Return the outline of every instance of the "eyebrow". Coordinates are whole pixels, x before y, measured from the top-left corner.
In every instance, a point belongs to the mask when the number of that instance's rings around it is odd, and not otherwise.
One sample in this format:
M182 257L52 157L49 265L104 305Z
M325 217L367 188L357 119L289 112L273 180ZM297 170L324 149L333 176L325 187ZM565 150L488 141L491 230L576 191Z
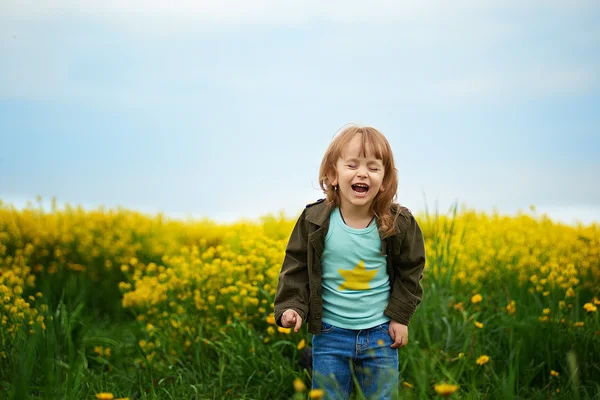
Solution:
M383 163L383 161L379 159L371 159L366 162L368 163ZM355 161L359 161L358 158L354 157L350 158L344 159L345 161L350 162Z

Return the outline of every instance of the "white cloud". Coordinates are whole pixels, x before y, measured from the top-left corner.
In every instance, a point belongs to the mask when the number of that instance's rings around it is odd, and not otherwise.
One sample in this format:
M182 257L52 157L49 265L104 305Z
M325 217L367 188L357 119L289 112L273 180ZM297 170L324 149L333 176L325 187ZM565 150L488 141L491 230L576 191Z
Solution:
M333 0L325 2L318 0L290 1L270 0L204 0L200 1L190 0L167 1L161 0L98 0L94 1L58 0L40 2L36 0L4 0L0 6L0 16L7 16L24 18L43 18L78 15L89 16L99 16L117 19L129 14L135 14L142 18L155 17L162 19L194 20L209 23L234 23L301 24L321 20L341 22L409 21L435 15L443 18L465 16L469 13L512 8L527 8L538 7L558 9L564 11L592 8L598 6L595 0L538 0L525 2L514 0L492 1L458 0L451 2L444 0L423 1L415 0L406 1L374 0L369 2L353 0Z
M462 100L469 102L480 98L500 99L509 97L514 98L544 97L555 95L567 95L595 90L599 89L600 83L599 77L595 66L564 65L551 67L546 66L528 65L517 69L508 70L499 68L485 73L469 71L469 75L476 75L468 78L456 78L447 80L441 83L438 88L442 99L450 101Z
M330 64L322 63L333 53L354 64L352 78L355 87L377 91L397 101L402 94L407 101L442 106L468 104L485 99L497 101L568 94L597 90L600 85L597 62L566 58L550 65L543 64L549 57L543 53L531 56L520 53L503 53L501 46L495 60L486 61L487 48L498 44L518 46L526 30L543 33L535 21L525 23L516 18L503 18L506 9L521 11L544 7L557 17L575 11L583 15L587 9L599 8L597 1L536 0L526 3L514 0L492 1L459 0L452 2L437 0L426 2L414 0L400 2L388 0L322 2L318 0L294 1L256 0L165 1L161 0L99 1L52 0L41 2L35 0L1 0L0 5L0 50L8 57L0 70L0 98L33 98L51 101L87 99L128 108L142 108L166 102L171 104L179 100L164 93L149 93L147 82L160 82L164 74L183 84L209 79L212 84L245 92L288 89L297 96L317 91L340 92L347 86L350 75L331 71ZM318 22L351 22L364 32L348 37L352 24L320 36L312 34L294 50L313 62L299 63L297 57L282 63L267 59L259 71L233 70L227 73L217 69L193 71L189 69L202 63L201 54L184 54L186 62L178 65L155 59L147 73L141 68L122 85L108 85L92 82L75 82L70 74L73 63L95 50L84 46L66 47L39 36L48 28L44 21L62 18L84 21L89 17L101 21L110 31L114 28L132 33L189 40L204 29L218 29L235 25L291 25ZM390 65L401 65L400 74L388 69L375 77L371 71L385 69L386 65L365 67L354 55L369 52ZM599 46L597 41L581 47L590 53ZM395 22L375 33L370 31L380 28L379 22ZM301 76L303 80L295 84L288 76ZM571 17L569 32L578 32ZM126 36L122 41L132 43L137 39ZM132 66L140 60L131 56ZM73 40L68 39L65 45L72 46ZM587 38L596 36L585 31ZM404 88L399 96L398 87Z

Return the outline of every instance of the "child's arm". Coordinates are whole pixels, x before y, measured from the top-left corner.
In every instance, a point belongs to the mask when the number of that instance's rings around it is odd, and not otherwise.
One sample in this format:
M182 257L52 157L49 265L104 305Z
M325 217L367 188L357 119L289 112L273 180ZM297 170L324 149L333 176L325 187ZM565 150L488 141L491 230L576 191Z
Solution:
M296 223L287 245L284 259L279 278L274 304L274 317L278 326L284 327L282 320L283 313L288 310L292 310L296 313L300 319L300 323L305 319L308 311L309 289L309 281L307 263L307 239L308 241L305 219L305 212L303 212ZM286 316L286 325L288 325L290 312ZM293 315L295 324L299 321Z
M392 284L392 290L390 300L384 314L401 324L408 326L417 306L421 303L423 291L420 281L422 278L426 260L425 253L425 247L422 232L412 213L404 207L399 218L401 220L400 227L402 232L406 232L401 243L400 256L396 260L394 267L394 278Z

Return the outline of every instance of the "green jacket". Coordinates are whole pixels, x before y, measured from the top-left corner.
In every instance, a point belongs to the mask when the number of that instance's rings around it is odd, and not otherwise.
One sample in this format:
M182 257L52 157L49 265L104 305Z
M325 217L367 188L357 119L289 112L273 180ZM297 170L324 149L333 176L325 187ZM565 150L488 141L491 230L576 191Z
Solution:
M319 334L321 330L322 304L322 279L321 258L324 248L324 241L327 231L332 208L322 199L305 207L295 226L289 240L279 278L274 304L274 315L277 325L281 326L281 317L285 310L294 309L308 325L309 332ZM420 283L426 261L424 242L421 230L414 217L406 207L400 207L400 214L397 219L399 233L382 240L382 253L387 255L387 271L390 278L390 300L383 314L398 322L408 326L417 306L421 303L423 290ZM396 211L398 206L393 204L392 212Z

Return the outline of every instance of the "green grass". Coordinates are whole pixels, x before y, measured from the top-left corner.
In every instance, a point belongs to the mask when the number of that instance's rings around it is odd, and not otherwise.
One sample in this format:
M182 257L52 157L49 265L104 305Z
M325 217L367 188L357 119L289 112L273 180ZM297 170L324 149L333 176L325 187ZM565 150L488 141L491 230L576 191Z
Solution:
M218 331L205 331L199 319L198 324L201 340L191 341L190 345L171 341L168 331L155 333L164 345L150 361L138 341L145 337L144 325L131 311L118 308L120 301L115 282L91 283L83 275L67 274L42 277L38 280L43 302L48 305L45 330L30 335L25 328L13 337L0 327L0 341L6 354L0 365L0 397L17 400L38 399L94 399L97 393L104 392L132 399L287 399L295 397L291 382L299 377L310 387L310 373L300 367L297 343L302 338L311 339L304 329L298 334L272 336L270 343L263 340L270 335L235 320ZM401 398L426 399L435 397L434 384L444 382L460 385L455 399L600 399L600 326L598 312L586 315L582 304L597 294L583 288L571 302L573 309L567 312L556 308L557 299L565 298L563 292L552 293L548 296L530 292L518 283L517 275L505 272L502 265L497 266L499 273L480 283L485 290L483 305L469 304L473 291L456 283L452 278L457 256L448 238L458 234L451 219L439 230L447 232L446 239L433 238L433 251L428 254L428 277L424 284L424 298L409 327L409 344L400 351L401 382L412 386L400 385ZM544 323L539 320L543 308L551 308L552 322ZM98 346L112 349L110 357L101 357L93 350ZM505 307L509 300L517 301L516 315L507 314ZM475 361L480 355L489 355L490 361L481 367ZM571 321L586 321L583 327L572 327ZM475 320L484 323L483 329L475 327ZM452 306L460 302L464 304L462 311ZM550 376L551 369L560 372L558 377ZM561 312L568 323L559 323ZM438 216L428 216L436 225ZM147 360L136 364L135 359Z
M132 399L207 399L230 398L258 399L289 398L293 397L292 380L299 376L307 382L308 372L300 370L296 342L283 340L267 344L263 343L263 334L250 329L242 323L233 323L208 343L194 343L187 351L180 347L174 363L164 368L151 365L137 366L130 361L142 354L137 342L141 326L133 319L115 324L108 316L86 315L85 303L75 303L69 307L60 302L47 313L55 318L48 322L46 331L31 335L21 333L13 344L8 360L0 369L0 385L3 393L10 393L8 398L21 400L39 398L81 399L94 398L95 393L106 392ZM460 385L459 397L467 399L550 398L592 399L600 397L600 341L598 337L583 334L579 329L563 328L556 324L540 324L535 313L519 308L520 315L511 318L502 312L495 315L460 312L446 305L457 295L449 288L435 286L431 281L423 302L411 325L409 345L400 350L401 379L415 387L400 389L406 398L429 398L434 396L432 384L443 381ZM91 351L96 346L111 347L112 357L99 358ZM481 367L473 362L481 354L488 354L492 360ZM486 324L481 330L473 326L476 319ZM550 369L561 371L558 378L550 377ZM532 305L536 307L533 294L525 294ZM527 304L527 298L517 298L517 304Z

